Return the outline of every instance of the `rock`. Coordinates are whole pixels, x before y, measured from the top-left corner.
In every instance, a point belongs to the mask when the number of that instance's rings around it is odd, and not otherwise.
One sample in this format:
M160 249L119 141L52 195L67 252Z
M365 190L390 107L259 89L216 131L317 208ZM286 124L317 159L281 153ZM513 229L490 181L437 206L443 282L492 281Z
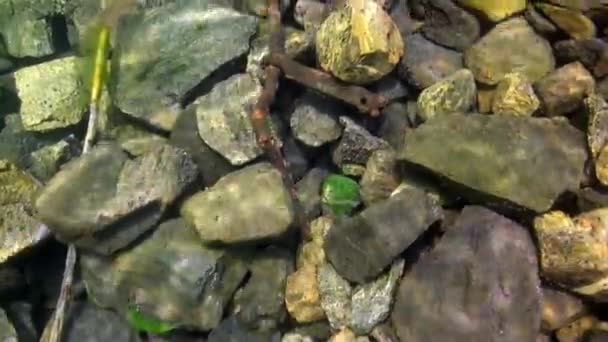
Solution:
M543 111L549 116L554 116L567 114L579 108L582 104L583 98L591 93L595 87L595 82L592 76L580 62L574 62L561 67L542 79L535 85L536 91L542 103Z
M322 184L329 173L326 169L320 168L313 168L295 185L298 192L298 197L303 214L308 220L306 221L311 221L316 218L321 214L321 190Z
M13 266L10 262L6 263L2 263L0 266L0 300L6 301L14 297L15 294L20 292L27 286L25 278L23 272L14 265Z
M590 39L585 39L581 40L573 39L558 41L553 46L555 55L558 60L559 61L564 64L580 61L585 67L587 69L592 72L594 76L598 78L606 76L608 73L608 43L598 38L594 38Z
M571 323L582 316L585 312L586 308L580 299L566 292L556 290L549 288L543 287L542 292L542 318L541 327L545 332L549 333L565 326Z
M285 291L285 304L290 316L300 323L308 323L323 319L325 314L321 306L321 302L317 280L317 269L316 265L306 264L294 273L290 274L287 279Z
M404 84L396 77L390 75L381 79L373 85L371 90L375 92L379 95L383 97L387 103L396 102L394 101L405 99L409 96L409 91L405 84Z
M463 6L477 11L483 14L485 17L494 22L498 22L517 13L524 11L526 8L526 0L507 0L509 1L493 0L488 1L480 0L458 0L458 3Z
M131 329L122 318L112 311L100 309L88 303L81 303L77 302L68 310L65 326L63 329L65 336L62 340L68 342L76 342L83 341L100 342L107 341L126 342L137 341L137 334Z
M547 18L541 13L537 10L533 3L529 3L526 10L525 14L525 18L532 27L539 33L545 35L551 35L555 34L559 32L559 30L552 21Z
M516 17L499 23L473 45L465 51L464 58L465 66L472 71L477 81L490 85L495 85L503 79L506 74L519 71L531 84L545 76L555 68L555 63L550 44L543 38L535 33L531 26L522 18Z
M343 328L345 329L342 329L337 333L332 336L329 340L329 342L357 342L357 340L356 336L354 332L347 328Z
M395 150L402 148L403 143L406 132L411 128L408 109L408 105L400 102L393 102L384 107L380 116L382 121L379 129L377 135L389 144ZM412 107L416 107L415 101Z
M310 151L304 149L305 147L298 143L293 136L287 136L283 144L283 154L287 167L288 172L291 174L294 181L298 181L306 175L310 168L310 156L306 153Z
M6 47L9 55L16 58L33 57L41 57L50 55L56 52L53 42L54 38L50 21L45 18L35 18L24 15L14 15L4 27L3 34L5 39Z
M600 342L608 340L608 331L602 330L597 329L596 331L595 329L590 331L584 336L586 337L588 342Z
M281 342L281 333L272 331L264 332L251 329L242 323L234 316L230 316L222 321L218 327L211 331L207 338L207 342Z
M396 189L399 184L399 177L397 173L397 164L395 151L391 149L376 150L368 160L365 171L360 182L360 191L362 200L366 207L388 198L392 192Z
M342 111L336 102L309 92L307 92L304 96L296 101L295 108L290 118L290 122L291 130L295 138L306 145L312 147L318 147L338 139L342 132L342 127L337 120Z
M325 254L340 275L353 282L362 283L374 278L425 231L431 224L442 217L441 208L436 205L433 200L420 190L414 189L406 189L386 200L373 205L361 212L357 216L339 221L329 231L324 244Z
M34 305L31 303L23 301L12 301L6 308L7 315L14 326L18 336L18 340L24 342L34 342L39 341L39 333L33 317Z
M185 225L183 219L172 219L161 224L149 237L133 247L110 258L106 258L90 254L84 254L81 259L82 275L90 298L101 307L110 308L125 316L129 310L136 309L142 316L176 326L204 330L210 330L218 325L223 316L224 309L245 276L247 271L243 258L227 251L209 248L201 244L195 231Z
M586 111L588 116L587 135L587 142L592 157L597 158L601 150L608 142L608 105L602 97L596 94L590 94L584 101Z
M544 277L554 283L591 298L597 301L606 301L608 297L606 291L608 279L608 263L605 257L608 253L608 247L604 242L608 209L602 208L582 213L573 218L560 211L552 211L534 219L534 229L539 243L541 271Z
M479 113L487 114L492 112L492 105L494 100L494 96L496 92L496 87L490 88L483 87L478 89L477 94L477 109Z
M249 110L254 105L262 90L261 84L248 74L237 74L218 84L207 94L196 100L196 114L199 133L204 142L236 166L242 165L260 156L263 152L256 142L256 138L249 117Z
M467 69L461 69L437 82L429 87L423 90L417 100L418 110L418 114L423 121L427 120L438 115L444 115L456 112L467 112L476 103L476 89L475 80L472 73Z
M313 342L315 341L313 337L302 335L295 333L287 333L281 338L281 342Z
M347 164L354 164L364 166L371 155L375 150L389 146L386 142L376 137L370 133L364 128L348 117L342 116L339 120L344 127L341 139L332 152L332 160L337 167L342 167Z
M77 57L65 57L19 69L14 74L17 92L22 102L20 113L24 128L31 131L46 131L58 128L68 127L78 123L83 119L87 107L86 100L85 87L77 69Z
M329 323L325 320L319 321L309 324L296 326L292 331L297 334L301 335L308 336L315 339L324 341L328 340L331 336L331 332Z
M425 38L419 32L405 37L405 52L403 57L400 62L398 71L401 78L420 89L426 88L434 84L440 80L463 68L462 53L438 45Z
M257 21L255 17L239 13L232 9L214 5L210 1L202 0L190 2L171 2L123 18L117 28L115 62L117 68L112 68L111 81L115 103L124 112L163 130L171 130L177 117L174 106L186 96L188 92L219 67L247 52L250 37L255 33ZM176 19L167 22L168 17Z
M323 183L321 192L322 196L321 200L324 211L336 217L351 215L353 211L357 208L360 203L359 185L355 181L348 177L335 174L327 177Z
M322 264L326 261L325 253L323 247L327 234L335 222L330 216L321 216L310 222L310 233L311 241L305 242L299 246L296 262L298 269L310 265L316 267Z
M502 199L539 212L547 211L561 194L568 190L576 191L583 176L584 163L587 158L584 136L565 120L530 117L519 117L499 115L490 116L481 114L451 114L435 120L431 119L406 136L404 147L398 154L398 159L422 166L454 182L465 186L468 190L458 192L473 201L489 196L495 199ZM475 169L474 165L485 165Z
M257 163L222 177L212 188L199 192L185 201L181 208L181 213L187 222L197 230L202 240L207 241L220 241L226 243L232 243L276 237L286 232L294 219L294 212L289 192L285 189L280 172L268 163Z
M85 155L66 164L44 187L35 202L38 218L50 227L59 239L70 242L81 248L103 254L110 254L126 246L150 228L157 222L164 211L197 177L197 170L192 160L184 151L168 145L155 146L141 156L130 159L124 151L114 144L100 144Z
M608 146L605 145L601 150L597 157L597 159L595 162L595 175L599 182L604 185L608 185Z
M58 172L61 166L71 159L81 154L80 144L73 135L66 139L62 140L55 144L46 146L31 153L30 160L31 162L30 171L32 175L41 181L45 182L52 178L53 175Z
M537 3L534 5L558 27L575 39L592 39L596 34L596 29L593 22L579 11L543 3Z
M496 114L510 114L518 116L530 116L540 107L540 102L536 95L532 86L520 73L511 73L504 76L503 80L500 81L493 96L492 107L492 112Z
M539 331L541 306L540 280L537 271L536 251L532 239L524 227L483 207L469 206L464 208L454 225L447 229L442 238L428 254L423 256L401 280L396 297L396 302L390 319L401 341L470 341L474 340L485 341L499 340L508 341L534 341Z
M568 8L582 11L586 11L588 10L602 7L606 3L605 0L592 0L588 1L582 0L549 0L546 2L552 3L556 5Z
M18 335L13 326L6 315L5 311L0 308L0 341L7 342L18 342Z
M598 324L598 319L593 316L586 316L581 318L562 328L555 332L555 336L558 342L572 342L583 341L585 336Z
M438 44L461 51L465 50L477 40L480 34L480 26L478 21L474 16L455 4L452 0L422 0L421 2L424 6L424 24L422 27L422 33L430 40Z
M326 3L315 0L297 0L294 9L294 20L303 27L305 31L316 32L324 21L329 15L331 10L330 6Z
M376 81L390 73L396 66L403 54L404 48L402 37L397 27L391 18L375 1L349 0L344 7L332 12L321 25L316 36L316 50L318 62L323 69L330 72L339 79L348 83L365 84Z
M389 315L393 303L394 293L400 279L404 268L404 262L401 258L400 260L395 261L388 272L372 282L360 286L355 289L352 296L352 320L351 327L354 332L360 335L369 334L375 326L386 320Z
M333 330L339 330L348 326L351 322L351 303L352 289L348 281L341 277L336 271L332 265L327 262L319 266L317 279L319 292L321 297L321 305Z
M249 267L251 275L248 281L242 289L235 295L234 300L235 309L237 318L249 327L261 331L271 331L277 329L280 324L285 320L286 316L284 291L286 286L287 276L293 272L293 257L289 251L277 248L271 246L261 253L255 256Z

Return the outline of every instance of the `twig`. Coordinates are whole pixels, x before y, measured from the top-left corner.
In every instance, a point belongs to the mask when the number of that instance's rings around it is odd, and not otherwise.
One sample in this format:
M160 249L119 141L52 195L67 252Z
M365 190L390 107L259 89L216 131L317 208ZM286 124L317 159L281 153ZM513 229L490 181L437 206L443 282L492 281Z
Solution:
M330 75L319 70L305 66L293 60L283 53L277 53L272 51L269 58L269 63L280 68L287 78L314 89L327 95L334 97L354 106L361 112L368 113L372 116L378 116L382 107L386 104L386 99L382 96L372 92L360 86L348 85L342 83L338 81Z

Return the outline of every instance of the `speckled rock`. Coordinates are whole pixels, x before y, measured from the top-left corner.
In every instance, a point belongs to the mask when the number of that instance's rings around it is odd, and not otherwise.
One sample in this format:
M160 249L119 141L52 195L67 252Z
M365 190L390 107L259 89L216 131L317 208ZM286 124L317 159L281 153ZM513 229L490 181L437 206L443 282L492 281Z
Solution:
M369 158L374 151L389 146L386 142L376 137L370 133L364 128L348 117L342 116L338 120L344 127L341 139L332 152L332 160L337 167L342 167L347 164L355 164L363 167L367 162Z
M592 21L579 11L544 3L537 3L534 5L558 27L575 39L588 39L593 38L596 34L596 30L595 25Z
M346 279L341 277L330 263L325 263L319 266L317 279L319 291L321 298L321 305L333 330L339 330L349 326L352 318L351 313L351 304L352 288Z
M0 309L0 341L5 342L18 342L18 337L14 327L8 318L4 310Z
M16 58L33 57L41 57L50 55L55 53L54 39L50 21L45 18L35 18L28 15L14 15L4 27L3 34L6 43L6 47L9 55Z
M405 37L405 52L403 57L400 62L398 70L401 77L409 83L420 89L426 88L457 71L463 68L462 53L443 47L432 42L419 33L415 33Z
M395 151L391 149L382 149L374 152L370 157L366 165L366 169L360 181L360 192L363 203L368 206L388 198L392 192L396 189L399 184L399 176L397 172L397 164Z
M544 287L542 288L542 318L541 327L545 332L549 333L567 325L584 315L587 309L580 298L566 292Z
M296 100L295 108L290 118L291 131L296 139L308 146L315 147L337 140L340 136L342 132L342 127L338 121L338 117L343 111L338 104L327 98L308 92L303 97Z
M444 78L427 88L423 90L417 100L418 112L419 117L424 121L436 116L443 115L448 115L454 112L466 112L470 110L477 100L475 80L470 70L466 69L462 69Z
M202 240L207 241L220 241L226 243L240 242L275 237L285 232L293 221L294 213L289 193L285 188L279 171L267 163L258 163L231 173L221 178L213 187L198 193L186 200L181 209L181 213L188 223L196 228Z
M473 44L479 38L480 32L480 26L478 20L471 14L460 7L450 0L422 0L421 2L424 6L424 24L422 27L422 31L425 37L441 45L463 51Z
M290 316L300 323L304 323L313 322L325 318L325 313L321 305L321 299L317 282L317 269L316 265L310 264L305 264L295 272L291 274L287 279L285 291L285 304Z
M99 342L105 341L128 342L133 342L138 340L137 334L131 328L119 315L109 310L101 309L89 303L83 302L76 302L69 310L66 317L65 327L63 329L65 337L61 340L67 342L78 342L82 341Z
M457 0L458 3L463 6L480 12L487 18L494 22L497 22L502 20L526 9L526 0Z
M87 108L85 89L83 82L79 75L77 68L78 61L76 57L66 57L20 69L14 74L17 93L22 102L20 113L24 128L31 131L47 131L53 129L71 126L80 122L83 118Z
M539 81L535 86L536 92L541 101L543 111L549 116L554 116L567 114L579 108L583 103L583 99L592 92L595 87L595 82L592 76L580 62L574 62L563 66L556 70Z
M483 207L469 206L464 208L456 220L430 252L420 258L401 280L391 318L392 325L401 341L490 341L494 340L515 341L534 341L539 332L541 320L541 295L535 246L526 228Z
M500 23L494 27L465 52L464 56L465 66L472 71L477 81L490 85L494 85L501 81L507 73L519 72L527 78L530 83L535 82L549 73L556 67L550 44L543 38L535 33L531 26L522 18L516 17Z
M177 117L174 106L185 97L188 92L219 67L245 53L248 49L250 37L255 33L257 21L255 17L243 14L227 7L213 6L210 1L165 2L161 5L124 18L120 22L116 39L116 68L112 68L111 83L116 105L124 112L161 129L171 130ZM168 22L168 16L175 19Z
M584 101L586 111L588 116L587 135L587 141L589 149L593 158L597 158L601 150L608 142L608 103L599 95L594 93L588 96Z
M530 116L540 107L540 102L536 95L532 86L521 74L517 73L505 74L503 79L498 84L494 93L492 103L492 112L495 114L510 114L518 116Z

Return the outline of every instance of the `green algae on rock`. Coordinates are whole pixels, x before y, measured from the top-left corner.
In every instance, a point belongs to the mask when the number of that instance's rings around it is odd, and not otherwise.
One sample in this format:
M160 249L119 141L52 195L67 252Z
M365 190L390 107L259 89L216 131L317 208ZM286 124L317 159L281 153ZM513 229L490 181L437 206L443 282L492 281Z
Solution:
M321 200L323 205L335 216L341 216L350 215L360 203L359 185L355 181L348 177L334 174L327 177L322 186L322 196Z
M477 99L476 86L474 77L470 70L466 69L461 69L446 77L438 81L438 82L423 90L417 100L418 114L423 121L425 121L436 116L448 115L454 112L467 112L472 108Z
M584 163L587 158L584 134L570 125L567 120L530 117L519 117L499 115L467 114L455 114L450 115L428 121L406 135L403 149L398 152L398 159L422 166L440 175L473 191L465 191L461 193L473 201L488 195L492 198L499 198L539 212L547 211L564 191L576 191L583 176Z
M499 83L493 96L492 105L492 112L495 114L508 114L520 116L530 116L540 107L540 102L536 95L532 86L520 73L511 73L505 75L503 79Z

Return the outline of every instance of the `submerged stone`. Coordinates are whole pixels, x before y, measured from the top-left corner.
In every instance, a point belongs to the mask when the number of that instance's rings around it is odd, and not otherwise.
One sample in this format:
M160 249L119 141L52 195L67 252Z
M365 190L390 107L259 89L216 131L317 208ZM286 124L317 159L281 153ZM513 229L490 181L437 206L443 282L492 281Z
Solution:
M229 316L222 321L219 326L212 330L208 336L206 342L281 342L281 334L276 331L261 331L253 329L244 324L235 316Z
M561 328L581 317L587 310L581 299L567 292L544 287L542 288L542 321L541 326L544 332L551 332Z
M351 305L352 288L347 280L341 277L330 263L324 263L318 267L317 279L319 291L321 298L321 305L333 330L338 330L349 326L352 318Z
M458 3L464 6L478 11L493 22L497 22L526 9L526 0L458 0Z
M9 55L16 58L33 57L42 57L55 53L55 48L53 44L53 33L50 20L43 18L36 18L25 15L14 15L4 27L3 34L6 43L6 47Z
M79 342L83 341L100 342L104 341L127 342L134 342L138 340L137 335L121 317L112 311L98 308L90 303L82 302L76 302L71 305L66 315L66 321L63 330L64 337L61 341L70 342Z
M536 7L554 23L558 27L564 31L573 38L581 40L593 38L596 34L596 30L595 25L591 19L587 18L584 14L579 11L562 7L544 3L535 3Z
M360 191L363 203L368 206L388 198L393 191L399 186L399 177L395 151L391 149L382 149L374 152L368 160L365 171L360 181L361 188Z
M286 282L285 293L285 304L290 316L300 323L307 323L317 321L324 318L325 314L321 305L321 299L317 281L317 265L306 263L295 272L289 275Z
M341 110L337 103L331 100L309 92L297 101L293 112L290 118L290 127L295 138L308 146L314 147L318 147L338 139L342 132L342 128L338 121Z
M429 87L423 90L417 100L418 114L423 121L427 120L438 115L447 115L454 112L468 112L476 102L477 98L475 80L472 73L467 69L461 69L435 83Z
M493 96L492 105L492 112L495 114L503 114L521 116L530 116L540 107L540 102L536 95L532 86L520 73L511 73L505 75L503 79L499 83Z
M344 128L341 139L332 151L332 160L339 168L349 164L354 164L363 167L367 162L372 153L377 150L389 146L385 141L373 135L363 127L348 117L343 116L339 119Z
M80 154L80 142L76 140L72 135L68 138L60 141L52 145L46 146L31 153L30 158L31 165L29 169L33 176L43 182L48 181L60 168L66 162Z
M576 191L583 176L584 163L587 157L584 135L565 120L541 118L475 114L453 114L434 120L430 120L406 135L404 147L398 154L398 158L424 167L474 191L466 191L461 193L473 200L478 199L480 195L488 195L510 201L521 206L540 212L548 210L562 193L568 190Z

